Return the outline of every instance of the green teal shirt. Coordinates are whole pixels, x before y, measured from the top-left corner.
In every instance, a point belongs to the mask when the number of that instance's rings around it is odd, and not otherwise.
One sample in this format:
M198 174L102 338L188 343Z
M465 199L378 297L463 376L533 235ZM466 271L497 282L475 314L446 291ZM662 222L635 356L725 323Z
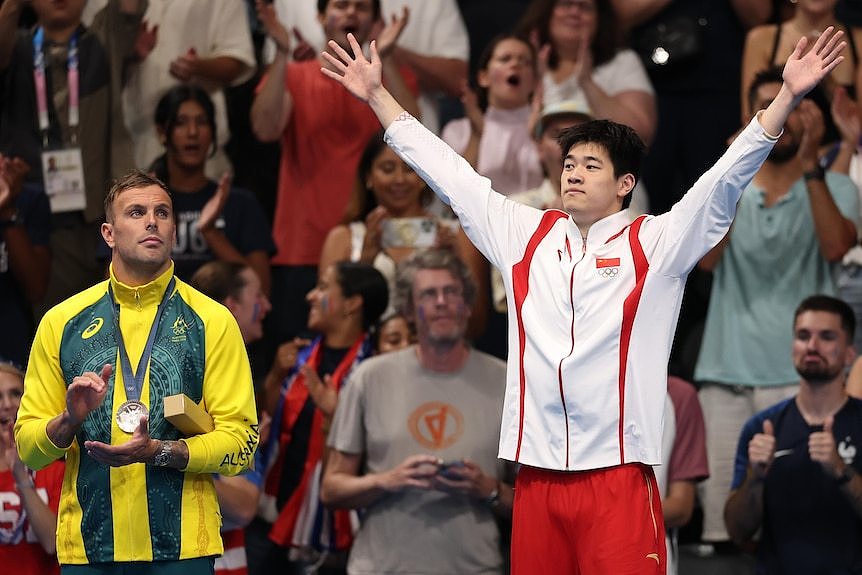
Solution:
M755 386L775 386L795 383L799 379L791 360L792 332L794 310L805 297L816 294L835 295L834 274L836 267L823 258L816 235L807 188L802 179L794 183L788 193L772 206L765 207L763 190L752 184L743 192L730 235L730 240L716 268L702 345L695 372L695 380ZM837 207L844 216L858 226L858 192L852 181L845 175L827 172L826 182Z

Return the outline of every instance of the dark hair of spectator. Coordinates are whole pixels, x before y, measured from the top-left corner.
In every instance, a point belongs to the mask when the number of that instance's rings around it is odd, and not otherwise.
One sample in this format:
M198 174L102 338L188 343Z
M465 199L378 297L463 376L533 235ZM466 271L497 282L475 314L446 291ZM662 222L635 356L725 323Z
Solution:
M402 313L398 311L394 311L381 316L372 329L373 342L375 353L380 353L381 339L385 326L391 321L401 319L405 321L412 336L414 335L414 327L412 321Z
M611 60L619 50L620 44L620 32L616 14L611 5L609 0L595 0L597 24L596 33L590 48L594 66L599 66ZM550 24L554 9L558 0L533 0L526 10L516 29L517 34L526 37L530 37L534 30L538 33L539 46L550 44L551 48L548 60L548 67L555 70L559 64L559 56L550 37Z
M345 209L344 215L340 223L346 225L356 221L364 221L368 214L378 206L376 198L372 190L366 185L375 161L387 146L384 140L384 131L380 130L371 137L365 147L359 161L353 192ZM426 207L431 201L433 196L431 190L426 186L421 195L421 204Z
M159 179L139 170L133 170L127 174L113 181L112 185L104 201L104 209L106 218L109 223L113 223L113 204L118 196L123 192L132 189L139 189L153 186L157 186L164 190L169 197L171 196L167 186Z
M594 144L605 150L610 158L614 169L614 177L618 178L627 173L631 173L637 182L641 165L645 152L645 144L631 127L608 120L592 120L563 130L558 139L564 160L574 146L581 144ZM623 209L627 208L631 202L631 191L623 200Z
M783 71L781 67L770 67L770 68L762 70L755 75L749 87L747 95L750 110L751 109L753 113L757 99L757 94L760 87L769 84L782 84L783 80L782 73Z
M480 110L487 111L488 103L488 89L478 84L478 72L487 70L491 60L498 45L505 40L512 39L523 43L528 47L532 58L532 66L534 74L537 72L537 56L533 46L527 37L513 33L499 35L492 39L485 47L479 58L477 68L477 75L474 85ZM541 82L541 78L536 78L537 82Z
M242 289L246 286L247 282L242 275L243 270L252 269L245 264L214 260L203 265L194 273L189 282L191 286L214 300L224 304L229 296L238 299Z
M362 296L362 329L367 330L376 323L388 306L389 292L387 282L381 273L371 265L357 262L339 261L334 264L336 278L345 298L357 295Z
M797 308L794 315L794 326L800 314L810 311L832 313L840 317L842 328L845 332L848 343L852 344L855 335L856 323L855 315L852 309L847 303L840 299L826 295L819 294L808 297L801 302Z
M214 104L206 91L195 85L180 84L171 88L162 96L157 105L154 116L154 122L164 134L166 139L165 146L170 147L174 129L177 125L180 108L185 103L189 101L197 102L203 109L207 119L207 123L212 134L210 158L217 152L217 128ZM164 181L168 183L167 154L163 154L154 161L149 169Z
M380 16L381 12L380 0L372 0L372 8L373 16L376 20ZM327 7L332 0L317 0L317 10L319 14L324 14Z

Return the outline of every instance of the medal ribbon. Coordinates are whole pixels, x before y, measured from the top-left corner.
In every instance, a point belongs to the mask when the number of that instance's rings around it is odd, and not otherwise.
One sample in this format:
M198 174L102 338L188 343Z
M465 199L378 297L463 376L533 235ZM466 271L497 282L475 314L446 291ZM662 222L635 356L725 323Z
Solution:
M127 400L132 401L139 401L143 385L144 378L151 355L155 337L166 304L175 287L175 278L172 277L159 305L144 349L135 372L133 372L120 327L120 306L115 297L110 282L108 288L113 304L113 312L115 327L115 339L119 350L120 360Z
M33 50L34 81L36 92L37 106L39 127L47 148L48 132L50 126L47 99L45 60L43 49L44 39L44 32L42 27L38 27L33 37ZM69 41L67 60L67 79L69 94L69 126L73 141L76 137L76 131L79 121L79 69L78 46L78 32L75 31Z

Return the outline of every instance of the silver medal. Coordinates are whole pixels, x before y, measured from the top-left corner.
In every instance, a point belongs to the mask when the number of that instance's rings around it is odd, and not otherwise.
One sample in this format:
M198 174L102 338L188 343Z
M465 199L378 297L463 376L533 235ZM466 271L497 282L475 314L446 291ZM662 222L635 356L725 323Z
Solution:
M125 401L117 410L116 415L116 420L119 428L123 431L131 434L139 427L141 418L148 415L148 409L140 402L135 400Z

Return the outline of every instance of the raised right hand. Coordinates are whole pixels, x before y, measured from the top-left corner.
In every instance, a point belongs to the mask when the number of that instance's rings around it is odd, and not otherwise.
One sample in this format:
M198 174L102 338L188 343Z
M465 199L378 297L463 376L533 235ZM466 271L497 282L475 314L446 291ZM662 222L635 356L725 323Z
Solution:
M67 389L66 398L66 408L73 425L80 425L88 414L100 406L104 401L108 388L108 381L113 371L112 364L105 364L98 375L91 371L75 377Z
M275 42L278 51L289 55L291 42L289 33L277 17L274 5L260 0L256 0L255 4L257 16L263 26L266 33Z
M775 443L774 428L772 422L768 419L763 422L763 432L755 434L749 443L748 450L749 463L752 470L758 479L764 479L774 458L775 448Z

